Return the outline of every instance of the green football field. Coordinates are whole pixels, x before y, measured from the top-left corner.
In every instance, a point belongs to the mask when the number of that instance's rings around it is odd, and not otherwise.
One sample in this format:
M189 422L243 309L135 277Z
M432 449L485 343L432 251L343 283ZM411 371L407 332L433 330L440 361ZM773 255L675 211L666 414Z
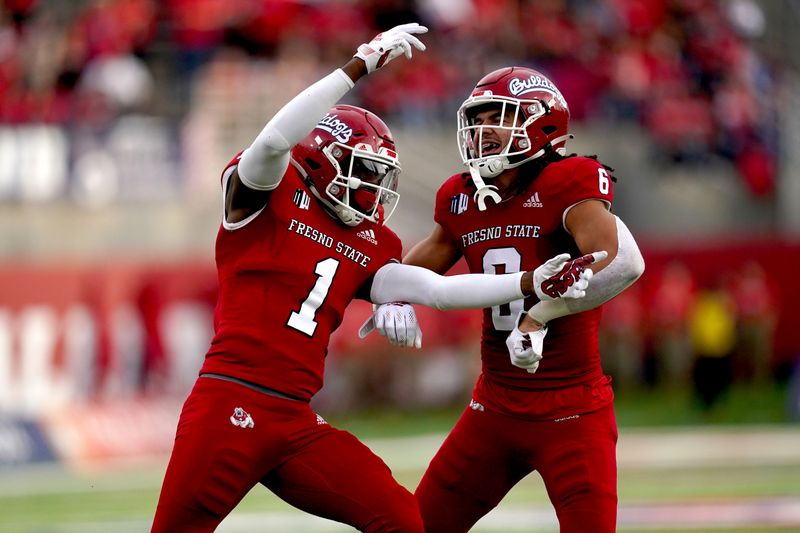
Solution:
M734 532L800 531L800 426L796 422L745 423L734 404L731 413L691 414L691 409L660 416L660 426L648 425L644 412L659 413L641 396L633 407L620 400L619 485L619 531L674 532L683 531ZM148 532L167 457L155 457L133 463L95 465L75 471L53 466L0 470L0 533ZM417 414L377 413L331 421L363 437L366 443L390 465L399 481L412 490L458 412L450 410L437 413ZM347 531L347 527L294 510L264 489L257 486L220 526L221 533ZM477 524L475 532L558 531L556 520L537 474L530 475L512 490L501 505ZM693 416L716 417L726 424L698 424ZM759 413L748 417L763 418Z

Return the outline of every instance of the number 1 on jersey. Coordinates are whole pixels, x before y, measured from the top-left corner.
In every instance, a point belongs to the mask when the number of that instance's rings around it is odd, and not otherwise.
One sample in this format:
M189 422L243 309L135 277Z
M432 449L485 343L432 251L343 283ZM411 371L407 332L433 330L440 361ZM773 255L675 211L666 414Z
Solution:
M309 336L313 336L317 325L315 318L316 312L325 300L329 291L330 287L339 265L339 261L332 258L328 258L317 263L315 269L315 274L318 276L316 281L305 301L301 304L299 312L293 311L290 315L287 325Z

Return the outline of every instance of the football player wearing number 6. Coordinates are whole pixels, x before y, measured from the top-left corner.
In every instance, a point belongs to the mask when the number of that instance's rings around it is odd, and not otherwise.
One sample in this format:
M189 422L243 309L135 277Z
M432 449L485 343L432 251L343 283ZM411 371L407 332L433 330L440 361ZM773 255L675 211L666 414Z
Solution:
M425 49L415 35L427 30L416 24L405 24L384 32L360 47L351 61L298 94L272 118L250 146L228 164L221 176L224 212L216 243L219 294L214 320L215 334L195 385L183 407L152 528L152 532L212 532L253 486L260 483L296 508L370 532L422 532L423 526L415 497L395 481L388 467L353 435L330 426L310 408L309 401L322 386L324 362L331 333L339 326L346 306L356 297L379 303L402 300L434 306L440 309L491 306L515 300L532 291L533 273L443 277L423 268L400 264L401 242L384 224L396 205L399 162L390 130L374 113L338 103L358 79L403 54L410 58L412 48ZM380 324L404 332L393 340L406 345L419 345L421 338L411 305L391 305Z
M529 68L511 67L494 71L482 78L458 112L458 144L468 171L451 176L437 192L433 232L409 252L403 262L444 273L462 256L471 272L496 274L534 270L536 297L484 309L481 346L482 370L470 403L428 467L416 491L426 531L454 533L468 530L491 510L519 480L535 470L541 475L560 522L560 532L615 532L617 498L615 449L617 436L610 379L602 373L598 343L599 306L632 284L643 272L644 264L635 241L623 222L612 213L612 170L592 158L566 155L569 115L568 105L555 85L540 73ZM571 290L580 279L591 277L591 281L580 295Z

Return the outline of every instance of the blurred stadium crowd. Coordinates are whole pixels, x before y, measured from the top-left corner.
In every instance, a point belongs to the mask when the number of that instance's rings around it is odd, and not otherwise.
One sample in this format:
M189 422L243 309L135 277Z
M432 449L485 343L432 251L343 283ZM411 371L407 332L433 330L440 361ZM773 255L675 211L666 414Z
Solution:
M417 19L433 28L426 40L430 49L414 62L375 78L357 97L359 103L391 121L412 125L449 124L468 87L489 70L503 64L532 64L555 80L569 102L574 120L621 120L638 122L656 141L655 155L669 161L702 162L713 154L732 160L751 193L761 196L773 193L777 164L778 64L754 45L765 31L765 16L754 0L545 0L541 1L507 0L332 0L85 0L66 2L43 0L4 0L0 9L0 121L7 125L34 124L59 125L68 136L38 133L45 154L65 153L56 182L31 195L62 195L76 173L79 179L103 158L83 156L98 144L124 151L116 122L125 114L136 113L179 119L188 117L209 78L203 74L214 62L259 60L271 64L277 86L269 94L278 106L309 78L338 64L352 53L352 43L398 23ZM16 185L9 169L0 184L0 198L25 197L25 184ZM103 188L86 177L79 190ZM168 161L176 154L161 153L156 155ZM168 129L160 135L179 134Z
M130 399L161 394L181 399L194 380L209 339L215 288L211 241L219 223L217 170L253 138L270 116L301 89L351 56L355 45L396 24L416 20L428 26L427 51L361 83L348 98L378 113L407 137L432 129L454 147L455 111L475 82L489 70L511 64L528 64L548 74L566 95L576 127L601 123L598 139L622 124L634 132L623 140L646 136L651 166L706 168L723 160L750 201L769 204L775 200L782 141L779 128L783 62L759 44L767 28L763 3L747 0L92 0L0 0L0 203L12 213L3 221L29 221L0 248L0 413L33 416L95 400L129 402L91 426L99 433L133 415ZM785 278L785 266L800 262L800 248L774 235L731 246L721 241L702 249L654 247L638 233L648 267L642 281L607 306L602 335L604 364L621 389L654 386L694 387L700 404L710 408L731 383L790 377L800 354L793 325L800 318L791 303L800 292L800 281ZM438 405L464 400L478 370L479 312L442 314L420 308L425 337L423 353L399 352L377 337L358 343L354 334L370 307L359 304L348 313L332 347L326 388L319 400L334 410L385 404ZM173 229L180 210L185 236L207 226L203 240L168 264L147 246ZM421 195L407 194L398 211L410 210L428 228L434 184L429 182ZM43 252L32 264L20 260L38 246L45 249L56 241L81 242L78 262ZM66 203L73 218L83 211L99 213L86 227L71 226L67 217L40 224L25 207L46 206L36 215L59 217ZM174 410L167 410L166 421L146 446L160 450L172 440ZM97 228L127 206L133 216L103 241ZM143 257L113 257L126 238L135 242ZM150 205L166 201L170 211L156 222L148 221ZM633 180L620 183L621 196L638 185ZM38 230L66 228L56 239ZM402 181L431 179L404 171ZM674 198L692 202L692 189ZM414 150L401 154L405 167ZM154 407L136 411L146 418Z

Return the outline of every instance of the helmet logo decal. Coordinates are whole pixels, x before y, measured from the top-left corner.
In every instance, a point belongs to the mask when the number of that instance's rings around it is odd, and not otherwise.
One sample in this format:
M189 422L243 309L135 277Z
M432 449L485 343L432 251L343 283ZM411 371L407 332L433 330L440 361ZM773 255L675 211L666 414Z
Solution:
M550 80L542 76L532 75L527 79L512 78L509 82L508 87L510 93L516 97L538 90L544 90L553 94L562 106L567 107L566 102L559 90Z
M353 131L351 127L339 119L337 115L326 114L319 122L316 127L330 133L341 143L347 143L353 135Z

